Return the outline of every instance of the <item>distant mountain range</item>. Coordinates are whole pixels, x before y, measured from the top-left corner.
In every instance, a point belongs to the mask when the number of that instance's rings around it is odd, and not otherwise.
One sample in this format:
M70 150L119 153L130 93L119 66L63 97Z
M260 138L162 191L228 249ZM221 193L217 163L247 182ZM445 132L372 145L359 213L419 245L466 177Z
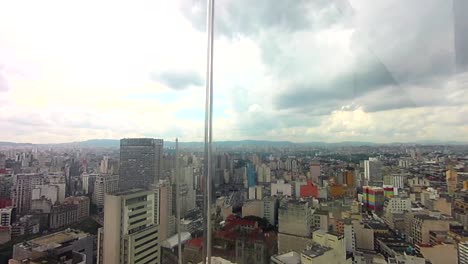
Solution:
M242 140L240 141L218 141L214 142L215 146L224 148L245 147L298 147L302 146L321 147L335 147L358 146L398 145L468 145L468 142L448 141L421 141L409 142L380 143L353 141L349 141L332 143L322 142L313 142L297 143L289 141L277 141L255 140ZM20 147L21 146L74 146L88 148L118 148L120 145L120 140L114 139L93 139L84 141L53 144L43 144L21 143L0 141L0 146ZM179 146L182 148L199 148L203 147L204 142L179 142ZM165 141L164 144L166 148L175 148L175 142L169 141Z

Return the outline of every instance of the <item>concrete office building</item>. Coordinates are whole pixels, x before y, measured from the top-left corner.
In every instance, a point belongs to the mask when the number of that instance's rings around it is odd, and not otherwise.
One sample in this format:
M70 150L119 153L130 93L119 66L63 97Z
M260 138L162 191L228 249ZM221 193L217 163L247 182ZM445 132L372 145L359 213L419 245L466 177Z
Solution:
M121 264L126 263L141 264L145 263L150 264L160 264L160 249L159 228L156 224L154 211L156 203L156 198L153 191L147 191L140 189L134 189L111 194L106 194L104 210L104 227L103 238L97 239L102 241L102 248L103 250L102 263L107 264Z
M97 175L94 183L93 202L99 209L103 208L104 204L104 202L105 194L110 193L116 192L118 189L119 177L118 175L100 174L101 175Z
M141 188L145 189L149 187L153 184L159 181L162 176L163 142L163 139L143 138L129 138L127 139L121 139L120 146L119 190L128 190L134 188Z
M384 204L384 209L386 214L393 213L401 213L407 211L407 212L411 211L411 201L409 198L393 197L394 198L390 198L387 202L386 200Z
M175 232L175 222L173 197L173 192L172 185L167 181L162 181L154 186L154 191L156 199L154 212L155 216L155 222L159 225L160 229L159 236L162 241L172 236Z
M283 253L291 251L297 251L299 252L311 243L313 214L313 210L307 202L289 201L280 205L278 215L278 252Z
M383 180L381 172L381 162L376 158L368 158L370 159L364 161L364 175L365 179L368 183L372 181L381 181Z
M96 178L99 174L83 174L81 175L82 185L82 191L84 195L91 194L95 193L94 192L94 186Z

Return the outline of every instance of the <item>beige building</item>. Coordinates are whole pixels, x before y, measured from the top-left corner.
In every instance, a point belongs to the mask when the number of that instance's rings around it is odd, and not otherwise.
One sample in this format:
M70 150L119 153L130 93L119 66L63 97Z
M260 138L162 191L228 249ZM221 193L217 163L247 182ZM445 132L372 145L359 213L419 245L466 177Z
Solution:
M301 258L301 264L320 264L339 263L333 253L333 251L331 248L322 246L318 244L313 244L315 245L310 246L305 250L302 251Z
M307 245L311 243L313 213L313 209L309 207L309 203L305 202L289 201L280 206L278 216L278 225L279 229L278 236L278 252L283 253L293 251L301 252Z
M10 264L24 264L28 263L32 264L47 263L56 263L91 264L93 263L93 252L94 236L91 235L78 230L67 229L67 230L47 235L20 243L14 245L12 259L8 260Z
M437 245L430 247L420 247L420 251L424 258L429 261L433 264L440 264L457 263L457 248L455 244L440 244L442 245ZM464 262L459 262L460 264Z
M413 220L411 226L411 231L412 235L413 243L418 244L430 244L430 236L429 231L446 231L448 232L450 228L450 224L455 222L450 219L441 218L428 215L416 215Z
M64 203L67 204L72 204L77 205L78 209L77 216L78 220L81 220L85 218L89 217L90 209L90 201L88 197L84 196L80 196L76 197L72 196L66 198Z
M118 183L119 177L118 175L102 174L97 174L99 175L95 175L93 195L92 199L94 204L99 208L102 209L104 206L104 202L105 194L110 193L112 193L118 190Z
M457 172L453 169L452 168L446 171L446 176L447 190L449 193L453 193L457 191L458 177L458 176Z
M160 229L160 233L159 234L161 242L175 234L175 219L173 205L173 198L172 187L169 182L161 182L155 186L154 191L156 199L155 202L155 207L154 211L155 215L155 222L159 225Z
M262 218L263 216L263 201L257 200L249 200L244 203L242 207L242 217L249 216L256 216Z
M314 242L322 246L331 248L332 261L328 263L346 264L346 245L344 235L341 235L329 232L325 232L321 230L313 232L313 242Z
M273 197L266 196L263 200L249 200L244 203L242 207L242 217L249 216L249 215L267 219L270 224L275 225L276 223L276 219L278 210L276 201L277 200Z
M126 263L139 264L160 264L160 247L159 228L156 224L155 214L156 198L153 191L147 191L140 189L133 189L126 191L119 192L112 194L106 194L105 198L104 215L104 227L103 238L99 238L98 241L102 241L103 254L102 259L102 263L107 264L122 264Z
M374 231L371 229L367 227L362 223L358 221L353 221L353 228L355 235L355 247L358 251L360 249L367 250L374 250Z

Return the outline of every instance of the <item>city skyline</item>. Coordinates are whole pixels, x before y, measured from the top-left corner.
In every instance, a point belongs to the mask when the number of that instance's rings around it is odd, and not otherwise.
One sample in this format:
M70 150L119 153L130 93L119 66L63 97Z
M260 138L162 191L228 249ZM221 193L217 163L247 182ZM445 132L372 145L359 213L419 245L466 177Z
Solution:
M431 140L468 142L468 109L466 89L466 49L461 48L467 35L454 29L454 20L466 19L453 14L452 3L436 1L414 1L402 5L395 0L376 3L354 0L350 1L299 1L293 4L282 2L270 6L268 1L256 1L255 5L247 1L219 1L216 6L214 68L214 140L268 139L299 142L320 141L332 142L361 141L383 143ZM63 143L98 138L150 137L169 139L177 137L182 141L203 141L204 101L205 38L203 6L198 1L160 2L147 1L136 4L82 2L71 5L46 1L25 8L21 3L8 2L0 4L0 127L3 141L42 143ZM461 46L455 45L454 34ZM436 24L431 17L438 17Z

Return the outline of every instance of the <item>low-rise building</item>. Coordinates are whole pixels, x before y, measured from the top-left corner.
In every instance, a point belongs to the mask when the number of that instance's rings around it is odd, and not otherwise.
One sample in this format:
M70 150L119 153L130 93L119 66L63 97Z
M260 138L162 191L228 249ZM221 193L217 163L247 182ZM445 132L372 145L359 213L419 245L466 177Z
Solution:
M63 205L59 205L53 206L53 207L49 216L49 228L52 229L56 229L68 226L69 225L75 223L79 221L78 214L79 210L79 206L75 204L61 204Z
M81 231L70 230L63 231L44 236L14 245L12 258L9 263L13 264L34 263L56 263L89 264L93 264L93 254L94 236L88 234Z
M78 220L81 220L85 218L89 217L90 211L90 200L88 197L84 196L72 196L66 198L64 203L66 204L70 204L77 205L78 212L77 213Z
M448 232L450 228L450 224L455 222L451 219L443 218L426 215L416 215L413 220L411 226L412 237L413 239L413 243L418 244L430 244L430 231L444 231Z
M11 226L15 216L15 208L11 207L7 207L5 208L1 208L0 211L0 227L7 227Z

